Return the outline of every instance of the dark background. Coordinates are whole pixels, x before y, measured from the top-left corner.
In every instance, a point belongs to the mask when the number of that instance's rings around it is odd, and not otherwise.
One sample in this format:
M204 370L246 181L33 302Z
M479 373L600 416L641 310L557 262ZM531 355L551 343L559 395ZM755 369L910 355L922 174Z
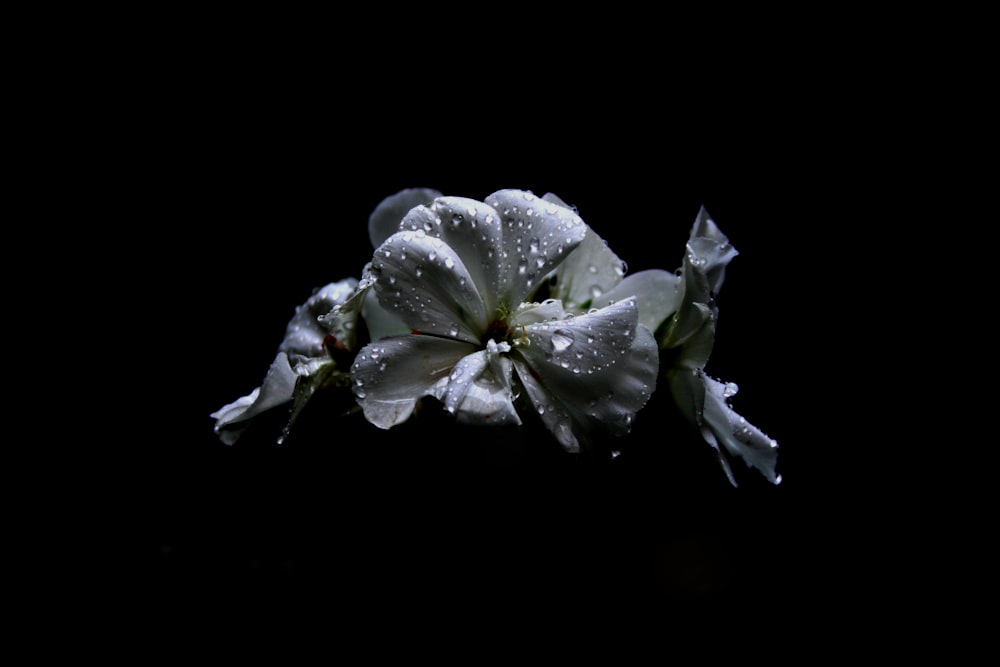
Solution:
M766 646L783 631L826 633L804 619L846 603L858 614L849 624L856 636L899 589L884 548L894 507L868 503L868 482L885 440L857 426L871 415L871 364L856 353L860 322L847 316L871 305L852 280L871 258L857 243L888 204L878 199L884 147L867 139L887 124L877 109L862 105L834 62L816 61L807 78L781 69L780 59L742 63L737 59L694 71L666 65L653 45L607 61L597 54L504 68L500 60L473 78L444 66L455 54L417 66L402 56L375 70L364 54L341 47L319 61L287 35L274 50L202 49L177 61L178 44L128 78L126 104L107 111L108 190L118 194L107 216L124 224L127 247L107 282L132 275L130 295L121 299L129 344L121 359L122 436L109 463L103 519L114 536L87 544L109 567L100 589L139 629L183 635L236 623L265 628L287 623L328 633L334 642L393 636L418 628L499 636L572 629L577 636L676 640L689 625L754 634ZM780 443L778 487L733 459L738 488L731 487L707 445L685 429L664 390L653 395L615 461L586 461L562 454L541 431L463 429L433 411L387 432L356 418L335 421L309 410L291 439L278 446L270 423L229 447L216 438L210 413L259 386L296 306L323 284L359 274L372 253L365 224L380 199L410 186L481 199L502 187L554 193L571 205L634 271L680 266L691 225L703 204L740 253L728 267L709 375L740 385L733 407Z

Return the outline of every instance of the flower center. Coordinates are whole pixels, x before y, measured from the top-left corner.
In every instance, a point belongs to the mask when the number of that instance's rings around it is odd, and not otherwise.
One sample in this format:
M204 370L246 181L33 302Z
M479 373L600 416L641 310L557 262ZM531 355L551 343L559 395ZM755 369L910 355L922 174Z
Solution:
M481 342L485 346L490 339L498 343L511 340L511 335L512 331L506 319L502 318L498 318L489 324Z

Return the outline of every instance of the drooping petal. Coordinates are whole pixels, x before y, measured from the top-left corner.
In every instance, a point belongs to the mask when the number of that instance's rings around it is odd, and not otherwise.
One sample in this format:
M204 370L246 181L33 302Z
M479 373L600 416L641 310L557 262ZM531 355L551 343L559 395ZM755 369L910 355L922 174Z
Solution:
M316 357L325 356L323 342L329 331L322 319L336 306L344 302L357 289L358 279L350 278L337 282L331 283L315 291L305 303L297 307L294 315L287 326L285 336L279 347L280 351L286 352L291 355L301 355L307 357Z
M651 332L655 332L667 317L677 310L680 278L671 272L658 269L650 269L628 275L614 287L604 293L593 305L597 307L632 296L636 298L639 309L639 323L647 327Z
M603 296L621 282L626 270L626 264L608 246L607 242L592 230L588 229L586 237L565 259L552 274L556 280L550 295L563 301L568 307L582 309L607 305Z
M500 217L495 210L483 202L463 197L441 197L429 204L412 209L404 219L401 226L401 230L420 231L446 242L462 260L484 303L485 310L491 318L495 312L497 305L498 286L506 283L500 269L504 265L501 251L503 234Z
M420 335L405 335L385 339L371 343L360 350L351 369L352 389L368 420L379 428L388 429L407 420L422 397L435 394L434 387L441 380L446 380L451 371L462 358L476 351L478 346L448 338Z
M369 217L368 228L372 248L377 248L383 241L394 233L400 230L400 224L406 214L414 207L426 204L443 194L436 190L424 188L408 188L400 191L383 199L376 207Z
M291 367L286 352L279 352L270 366L262 385L254 389L250 394L224 406L210 415L216 422L214 428L215 432L226 445L233 445L251 420L266 411L291 401L296 381L298 376Z
M484 200L500 214L503 227L502 245L498 250L501 258L500 277L505 281L498 285L499 304L514 308L526 299L546 276L554 270L586 237L589 229L576 212L555 202L541 199L528 191L507 189L495 192Z
M748 467L754 467L772 483L779 484L782 478L776 473L777 453L778 443L733 410L730 404L731 397L735 392L733 383L723 383L706 375L702 375L706 385L706 396L704 414L704 421L724 446L728 454L742 458Z
M671 389L683 414L699 429L704 439L715 449L721 466L732 484L738 485L725 456L741 457L748 467L754 467L772 483L779 484L782 477L776 473L777 453L777 442L769 437L732 409L730 402L736 391L734 383L723 383L710 377L702 371L678 370L668 374Z
M392 235L376 250L371 269L380 306L393 312L412 329L477 343L486 331L487 317L483 301L463 261L451 247L438 238L421 231L406 230Z
M591 439L595 433L609 433L616 437L628 434L636 414L646 403L655 389L659 364L658 349L652 333L645 327L638 324L638 308L634 299L625 299L605 308L580 316L525 326L527 342L516 345L515 368L542 420L565 447L570 450Z
M511 385L512 367L510 359L503 355L510 351L510 345L505 342L497 343L489 339L486 349L467 356L460 360L451 372L440 396L446 410L456 415L458 423L492 425L504 424L517 425L521 423L513 404L513 394Z
M556 397L555 392L549 389L534 372L530 365L524 361L522 357L515 356L512 361L518 377L525 389L531 403L535 408L542 422L563 448L570 453L578 453L581 449L581 444L574 430L573 418L561 401Z

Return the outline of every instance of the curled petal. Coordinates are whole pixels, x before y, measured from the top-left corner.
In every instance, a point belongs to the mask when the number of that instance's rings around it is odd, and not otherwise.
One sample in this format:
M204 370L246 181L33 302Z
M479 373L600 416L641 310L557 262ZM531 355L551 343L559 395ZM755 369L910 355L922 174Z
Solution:
M724 281L726 266L738 253L710 216L705 208L701 207L692 226L687 249L689 258L707 278L707 285L712 294L718 293Z
M252 419L266 411L291 401L298 376L291 367L286 352L279 352L270 367L261 386L254 389L250 394L224 406L210 415L216 422L214 428L215 432L226 445L233 445Z
M306 357L314 357L325 356L323 343L325 337L329 331L322 319L354 293L359 281L351 277L325 286L315 291L311 297L304 304L297 307L295 314L287 326L285 336L279 347L280 351L286 352L291 355L300 355Z
M455 414L459 423L476 424L500 424L519 425L521 421L514 408L511 382L512 364L509 358L500 354L511 351L506 341L498 344L490 339L486 349L465 357L456 364L442 393L442 399L446 409Z
M472 342L479 342L488 325L483 301L463 261L453 249L439 238L427 234L421 230L411 231L407 230L392 235L376 250L371 270L380 305L394 313L412 329Z
M388 429L407 420L422 397L440 393L434 388L440 382L446 382L451 371L462 358L476 351L477 346L448 338L420 335L406 335L388 338L369 344L360 350L351 369L351 384L356 398L368 420L380 428Z
M424 188L408 188L386 198L379 203L369 217L368 226L370 240L373 248L378 247L383 241L394 233L400 230L400 224L406 214L413 208L430 202L443 194L436 190Z
M565 318L567 314L561 302L556 299L548 299L540 303L522 303L515 314L514 323L518 326L523 326L540 322L555 320L561 320Z

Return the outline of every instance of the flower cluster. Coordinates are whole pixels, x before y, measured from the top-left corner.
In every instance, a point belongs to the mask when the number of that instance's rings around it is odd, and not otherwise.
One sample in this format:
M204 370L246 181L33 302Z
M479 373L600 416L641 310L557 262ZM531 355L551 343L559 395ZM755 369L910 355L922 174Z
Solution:
M602 439L624 437L655 390L668 391L682 413L715 451L730 482L737 484L727 459L737 456L776 484L777 443L734 411L730 402L737 388L707 375L704 370L713 346L717 313L715 297L723 282L726 266L737 253L704 209L698 213L679 270L650 269L626 275L626 265L581 218L575 209L551 193L541 197L524 190L500 190L481 201L414 187L384 199L369 217L369 236L375 251L358 278L347 278L320 288L297 309L261 386L212 414L220 440L232 445L257 416L282 406L289 411L282 439L311 398L322 390L339 393L344 413L360 410L369 423L386 430L411 419L425 400L436 400L461 424L522 425L527 418L538 419L567 452L580 452Z

